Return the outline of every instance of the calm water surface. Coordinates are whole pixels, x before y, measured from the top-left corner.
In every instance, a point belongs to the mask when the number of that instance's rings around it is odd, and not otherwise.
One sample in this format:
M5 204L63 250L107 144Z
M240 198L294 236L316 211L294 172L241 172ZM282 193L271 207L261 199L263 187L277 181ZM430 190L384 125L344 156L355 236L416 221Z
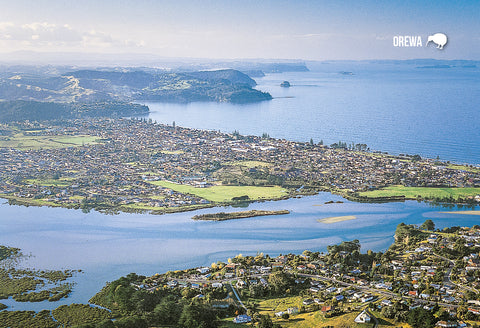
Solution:
M292 252L299 253L306 249L324 251L328 245L346 240L359 239L363 249L384 250L392 243L395 227L401 222L419 224L431 217L439 228L452 225L472 225L478 223L478 216L443 214L446 208L435 208L426 204L414 202L379 204L360 204L347 201L336 195L322 193L318 195L295 199L250 204L247 209L288 209L292 214L280 216L271 216L220 222L191 221L192 215L220 211L233 211L238 209L228 208L204 209L193 212L163 215L132 214L106 215L97 212L85 213L79 210L55 208L41 208L0 205L0 239L2 244L18 247L34 256L23 265L40 269L81 269L85 271L74 278L77 284L70 298L59 302L22 303L6 300L1 302L11 306L10 310L21 309L38 310L76 302L86 303L105 283L132 272L146 275L210 264L219 260L225 261L239 253L253 255L260 251L273 255ZM354 214L358 219L330 224L319 223L316 219ZM330 200L343 200L341 204L323 204Z
M339 141L365 143L372 149L398 154L402 153L415 154L463 163L480 164L480 109L478 101L480 97L480 68L470 68L456 67L440 69L419 68L414 65L373 64L344 62L311 66L311 72L270 74L263 78L255 78L258 84L257 89L270 92L275 98L270 101L245 105L237 105L222 103L202 103L180 104L148 103L151 110L150 117L162 123L171 124L174 120L178 126L220 130L227 133L236 130L243 134L260 135L265 132L273 137L299 141L309 141L311 137L316 142L323 140L327 145ZM282 88L278 85L284 80L289 80L292 88ZM339 71L350 71L354 75L343 75Z
M272 202L250 204L247 209L290 210L292 214L218 222L192 221L191 216L204 213L236 210L219 208L159 216L136 214L105 215L97 212L85 213L78 210L0 205L0 244L18 247L33 255L23 265L40 269L81 269L85 271L73 279L77 284L70 298L54 303L17 303L10 299L0 301L10 306L10 310L29 310L52 309L62 304L85 303L106 283L132 272L146 275L210 264L241 253L250 255L262 252L273 255L292 252L299 253L306 249L324 251L327 245L359 238L363 249L384 250L392 243L395 228L399 223L420 224L430 217L438 227L455 225L470 226L479 223L479 216L445 214L446 208L435 208L423 203L408 201L404 203L372 204L352 203L332 194L322 193L316 196ZM480 74L478 68L420 69L412 65L344 63L314 65L311 72L272 74L258 80L258 89L270 92L276 98L271 101L247 105L207 103L179 104L149 104L152 111L150 117L160 122L190 127L260 135L265 132L274 137L300 141L323 141L327 144L339 141L366 143L373 149L397 153L419 154L453 161L480 164L479 120ZM316 219L354 214L358 219L332 224L319 223ZM283 80L291 81L292 88L278 87ZM323 204L330 200L343 200L341 204ZM338 71L351 71L354 75L342 75Z

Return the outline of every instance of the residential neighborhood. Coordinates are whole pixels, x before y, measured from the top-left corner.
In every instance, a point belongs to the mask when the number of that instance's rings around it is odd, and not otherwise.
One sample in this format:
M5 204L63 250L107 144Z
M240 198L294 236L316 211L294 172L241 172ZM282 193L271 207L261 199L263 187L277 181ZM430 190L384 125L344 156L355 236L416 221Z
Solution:
M238 201L252 201L260 199L279 199L325 191L330 191L354 199L363 199L359 193L394 185L409 187L478 188L469 190L469 194L455 198L441 197L432 200L473 204L480 202L480 169L473 166L461 166L434 160L405 155L393 156L371 151L364 145L343 146L306 143L254 136L242 136L238 132L230 133L184 128L138 119L112 119L97 118L60 121L11 123L0 125L0 178L0 196L9 199L11 203L44 206L57 206L108 211L149 211L159 214L170 211L181 211ZM230 186L229 192L223 192L224 199L217 199L204 193L220 186ZM36 138L53 141L60 140L53 146L38 144ZM68 139L89 138L87 143L75 144Z
M217 314L225 324L231 322L241 326L257 324L266 318L275 324L286 327L295 327L296 322L308 320L314 327L361 327L363 323L375 327L404 327L407 323L412 327L477 327L480 320L480 227L451 227L436 231L428 219L421 227L401 224L397 227L394 243L384 253L368 251L361 254L358 240L350 241L328 247L328 253L305 251L301 254L286 254L273 257L260 253L255 256L238 255L225 262L214 262L211 266L169 272L141 278L141 281L130 283L137 289L154 293L177 295L179 303L181 298L194 299L205 306L218 310ZM108 306L101 302L97 305Z

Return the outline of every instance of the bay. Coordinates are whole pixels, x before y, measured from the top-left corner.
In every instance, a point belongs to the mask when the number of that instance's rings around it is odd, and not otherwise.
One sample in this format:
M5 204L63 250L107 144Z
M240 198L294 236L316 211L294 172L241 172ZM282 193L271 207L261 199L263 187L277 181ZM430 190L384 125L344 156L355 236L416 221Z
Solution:
M201 102L185 104L157 103L147 103L151 111L149 117L162 123L195 128L219 130L226 132L238 131L242 134L259 135L267 133L272 137L305 142L312 138L316 143L323 139L325 145L340 141L350 143L365 143L373 150L385 151L393 154L408 153L460 163L480 164L480 154L479 131L480 113L478 102L480 98L480 67L422 68L414 64L396 64L361 62L308 63L311 72L296 72L269 74L262 78L257 78L257 89L271 93L274 100L242 105L225 103L213 103ZM293 85L289 88L281 88L280 83L286 79ZM349 71L353 74L341 74Z
M395 229L399 223L422 224L428 217L440 228L453 225L470 226L478 223L478 216L441 213L451 209L410 201L397 203L375 204L354 203L327 192L315 196L250 204L247 209L276 210L288 209L292 214L218 222L192 221L191 215L238 210L230 207L204 209L192 212L163 215L133 214L106 215L94 211L87 213L77 210L59 208L11 206L4 202L0 206L0 243L21 249L32 256L22 265L39 269L83 269L71 280L77 283L70 297L59 302L21 303L9 299L0 301L9 306L9 310L30 310L53 309L63 304L86 303L105 283L132 272L147 275L174 270L208 265L219 260L224 261L238 254L253 255L260 251L273 256L282 253L299 253L304 250L325 251L327 246L346 240L360 239L362 250L384 250L392 243ZM311 72L270 74L257 80L259 89L270 92L275 98L271 101L242 105L223 103L198 103L182 104L148 103L151 110L149 117L163 123L188 127L256 135L267 133L272 137L299 141L322 140L327 144L339 141L366 143L372 149L398 154L407 153L463 163L480 164L480 148L478 126L480 115L477 102L480 97L480 72L478 68L453 67L444 69L419 69L415 65L360 62L309 63ZM317 219L353 215L357 219L331 224L319 223ZM280 88L280 82L289 80L292 88ZM331 200L344 203L323 204Z
M260 252L274 256L283 253L300 253L304 250L325 251L327 246L346 240L360 239L362 250L385 250L392 243L395 229L399 223L420 224L430 217L439 228L453 225L470 226L478 223L478 216L440 213L450 209L413 201L381 204L362 204L348 201L339 196L321 192L319 195L293 199L249 204L248 209L280 210L287 209L291 211L290 215L271 216L216 222L190 220L193 215L224 211L239 210L231 207L205 209L189 212L164 215L132 214L107 215L94 211L87 213L77 210L59 208L11 206L5 203L0 205L0 240L2 244L21 248L25 254L33 254L23 265L40 269L83 269L71 280L76 282L73 292L69 298L57 302L21 303L8 299L1 302L9 306L9 310L30 310L53 309L63 304L85 303L108 281L112 281L131 272L146 275L200 266L209 266L212 262L223 261L238 254L254 255ZM353 215L357 219L329 224L319 223L319 218ZM332 200L344 203L323 204Z

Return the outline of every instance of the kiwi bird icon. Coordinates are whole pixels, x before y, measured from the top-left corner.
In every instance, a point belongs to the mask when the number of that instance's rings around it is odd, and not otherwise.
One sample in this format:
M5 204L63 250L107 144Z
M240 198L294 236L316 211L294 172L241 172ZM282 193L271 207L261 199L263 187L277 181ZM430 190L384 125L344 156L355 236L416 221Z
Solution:
M447 37L445 34L441 33L436 33L436 34L428 36L428 40L426 44L426 46L428 45L430 41L431 41L437 45L437 49L443 49L444 45L446 45L447 41Z

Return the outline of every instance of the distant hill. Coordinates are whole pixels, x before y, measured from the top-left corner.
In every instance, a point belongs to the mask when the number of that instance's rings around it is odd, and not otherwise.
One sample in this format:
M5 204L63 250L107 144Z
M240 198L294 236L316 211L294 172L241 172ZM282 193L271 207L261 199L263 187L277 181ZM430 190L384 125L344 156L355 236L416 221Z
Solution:
M255 81L246 74L236 70L230 69L223 69L225 70L205 71L191 72L187 75L200 79L215 82L223 82L228 81L234 84L244 84L250 86L248 87L253 87L257 85Z
M271 94L252 89L257 83L247 75L237 70L229 69L210 71L200 71L184 73L176 73L156 71L130 70L117 70L82 70L66 72L58 76L42 74L37 71L33 74L19 73L13 73L0 77L0 100L8 101L19 100L68 103L73 102L116 102L149 101L178 102L209 101L243 103L263 101L272 99Z

